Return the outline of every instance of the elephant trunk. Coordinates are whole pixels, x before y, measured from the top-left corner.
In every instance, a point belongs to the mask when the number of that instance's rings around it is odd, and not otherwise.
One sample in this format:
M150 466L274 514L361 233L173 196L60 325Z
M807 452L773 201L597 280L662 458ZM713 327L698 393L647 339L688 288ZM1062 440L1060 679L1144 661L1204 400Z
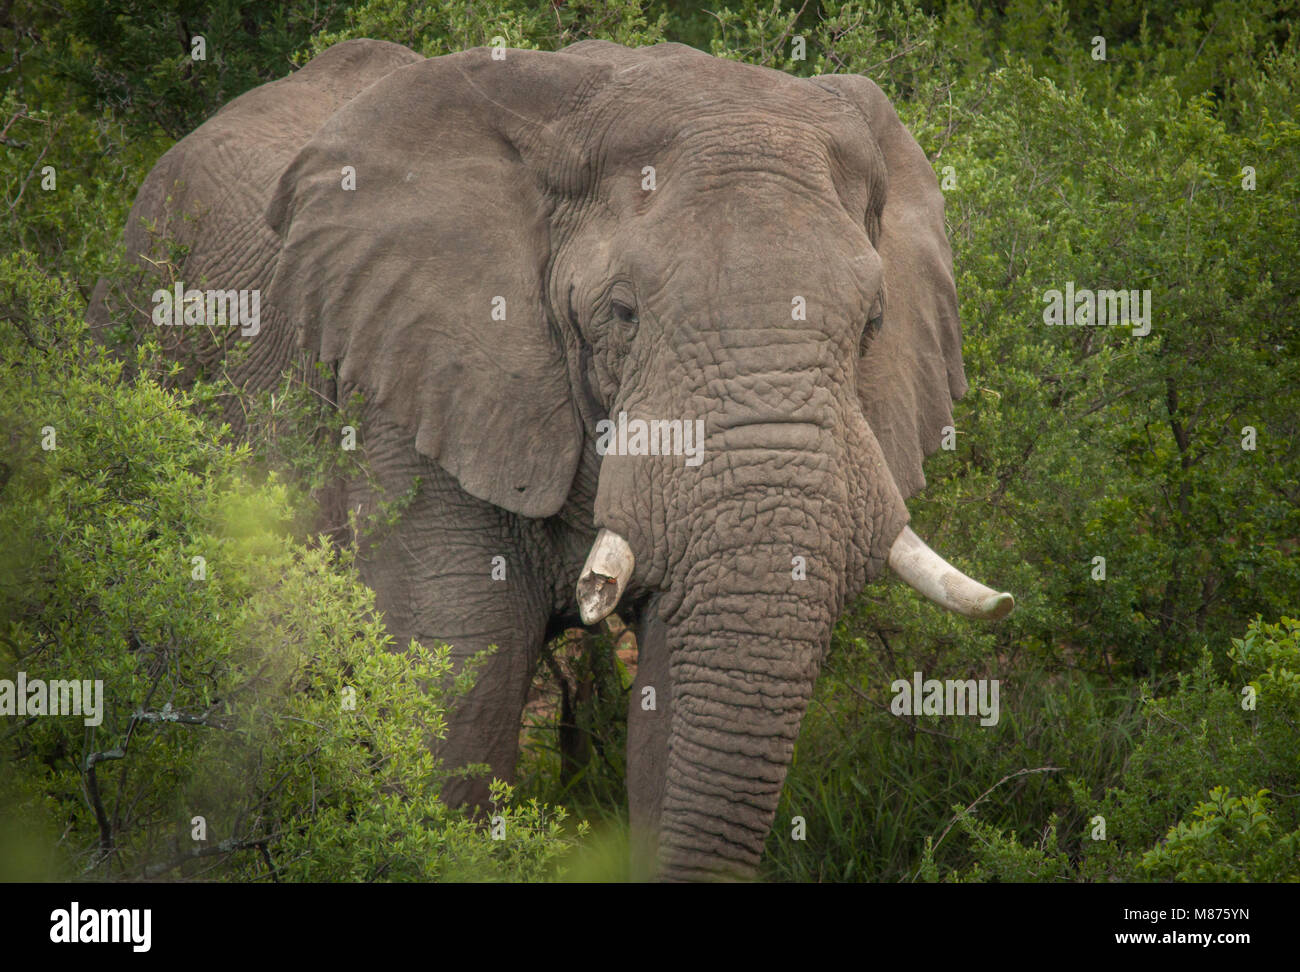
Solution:
M658 876L665 881L752 878L769 832L797 738L839 611L865 560L855 540L873 532L870 505L850 502L845 478L823 453L718 451L717 455L740 483L721 490L699 510L681 565L662 602L672 702L665 784L659 818ZM775 475L744 486L744 458L789 464L798 470L790 484L774 485ZM765 440L787 434L779 427L756 429ZM906 516L900 504L893 516Z
M747 607L724 601L669 631L673 708L668 750L667 779L659 823L658 877L666 882L752 878L773 821L795 743L830 636L830 620L824 609L809 612L811 602L786 592L750 593ZM832 600L830 590L810 591L809 596Z

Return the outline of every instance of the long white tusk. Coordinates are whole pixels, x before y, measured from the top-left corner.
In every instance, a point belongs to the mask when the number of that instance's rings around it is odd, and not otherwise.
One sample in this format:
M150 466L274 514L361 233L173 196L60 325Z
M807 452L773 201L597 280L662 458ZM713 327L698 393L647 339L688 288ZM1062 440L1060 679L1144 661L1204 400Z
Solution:
M633 553L627 541L615 532L602 528L596 537L577 584L577 594L581 617L584 624L595 624L609 615L617 605L631 577L635 563Z
M1014 597L1008 593L999 593L975 581L948 563L928 546L909 527L905 527L891 547L888 560L889 566L910 586L936 603L967 617L986 620L997 620L1006 616L1014 607Z

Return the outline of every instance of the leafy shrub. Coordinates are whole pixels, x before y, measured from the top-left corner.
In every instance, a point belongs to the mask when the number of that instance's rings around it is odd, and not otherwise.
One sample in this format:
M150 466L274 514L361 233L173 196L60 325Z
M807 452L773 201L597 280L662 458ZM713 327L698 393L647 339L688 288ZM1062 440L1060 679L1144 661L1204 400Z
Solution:
M479 46L501 44L513 48L553 50L584 39L597 38L633 46L652 44L663 39L664 15L651 24L639 0L580 0L547 6L519 0L502 0L489 6L457 3L433 5L415 0L370 0L347 9L343 28L314 35L310 50L313 55L340 41L361 36L401 43L426 56L437 56Z
M123 365L85 339L81 300L22 253L0 260L0 289L8 320L0 327L0 419L9 439L0 488L0 678L101 680L103 720L94 726L68 715L7 719L3 737L5 829L0 845L46 836L24 875L305 880L537 879L552 875L571 844L564 817L497 785L494 834L436 800L444 776L427 745L445 733L443 714L473 669L446 686L450 665L447 645L395 647L374 615L373 594L356 579L346 552L294 539L310 516L275 474L258 475L246 448L221 446L182 393L162 389L152 377L150 348L139 349L136 382L122 381Z
M973 817L968 808L954 807L974 863L945 873L949 880L1238 881L1300 881L1300 762L1296 758L1295 726L1300 718L1300 621L1284 617L1278 625L1255 620L1225 654L1231 670L1227 679L1216 676L1210 654L1167 696L1142 700L1143 728L1118 783L1096 798L1082 778L1071 782L1073 803L1085 826L1068 828L1063 840L1053 819L1039 843L1025 845L1016 835ZM939 877L932 848L927 847L922 870L931 880Z
M153 0L149 3L102 4L93 0L68 0L60 4L19 4L17 20L28 33L40 36L40 66L61 80L80 105L97 113L110 110L137 134L164 133L174 140L181 138L234 97L255 86L283 75L289 59L313 34L341 22L344 4L338 2L281 4L255 0L238 3L194 3L189 0ZM203 58L196 59L195 38L202 38Z
M1300 828L1284 835L1278 831L1265 789L1252 796L1232 797L1226 788L1217 787L1210 791L1208 800L1200 803L1192 810L1192 823L1179 822L1159 845L1144 854L1138 866L1141 872L1157 879L1214 882L1255 882L1300 881Z
M889 631L871 641L851 634L861 619L851 617L842 622L804 723L765 855L765 874L779 881L910 881L925 876L923 848L928 837L942 867L955 868L971 861L953 807L978 809L982 817L1019 833L1039 832L1053 811L1066 820L1071 831L1081 828L1087 819L1071 802L1068 774L1109 781L1121 773L1138 722L1131 690L1124 686L1106 687L1083 675L1005 666L991 658L975 668L954 655L957 643L947 640L921 650L909 649ZM995 726L981 727L978 719L895 715L890 710L890 683L919 670L927 678L995 678L1000 680L999 721ZM795 817L804 818L803 840L794 839Z

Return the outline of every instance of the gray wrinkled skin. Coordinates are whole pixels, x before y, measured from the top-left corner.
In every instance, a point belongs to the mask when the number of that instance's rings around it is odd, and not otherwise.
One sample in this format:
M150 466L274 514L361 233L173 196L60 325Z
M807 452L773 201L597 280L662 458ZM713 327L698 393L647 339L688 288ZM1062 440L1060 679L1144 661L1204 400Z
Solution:
M908 516L903 500L925 485L920 461L935 448L965 385L942 198L930 164L873 82L853 75L804 80L668 44L638 51L590 41L557 53L477 50L426 60L395 44L360 40L337 45L288 78L244 94L165 155L140 191L126 236L132 256L148 249L145 221L192 245L181 275L187 286L262 289L262 329L232 377L249 387L267 387L298 358L334 363L340 395L367 395L360 447L391 497L424 482L398 528L365 547L361 567L398 642L448 640L461 658L494 643L500 647L469 700L453 715L442 754L452 766L485 761L500 778L512 777L522 705L543 638L576 617L575 582L598 527L614 530L629 541L637 566L620 610L640 618L641 657L630 709L629 798L646 865L665 880L753 875L835 619L853 594L879 573ZM690 467L681 456L597 455L596 422L622 411L631 418L705 420L704 460ZM378 498L361 483L344 486L338 502L372 509ZM486 779L451 786L449 800L483 802ZM657 711L641 711L644 685L656 688ZM356 167L356 191L341 189L342 167ZM507 580L491 580L494 556L506 558ZM654 166L656 189L642 189L643 167ZM492 319L493 298L505 298L506 320ZM791 319L795 296L806 301L806 320ZM794 557L806 562L806 581L792 578Z

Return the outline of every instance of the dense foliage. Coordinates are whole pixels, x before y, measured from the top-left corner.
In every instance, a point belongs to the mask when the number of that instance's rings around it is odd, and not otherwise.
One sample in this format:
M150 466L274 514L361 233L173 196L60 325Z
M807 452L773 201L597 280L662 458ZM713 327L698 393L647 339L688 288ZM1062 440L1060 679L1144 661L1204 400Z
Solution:
M443 733L447 696L437 687L450 666L447 646L417 646L395 653L373 611L373 594L353 577L348 552L294 539L304 528L298 491L250 466L248 448L220 444L182 396L151 377L153 347L140 348L136 381L123 381L123 364L84 340L80 298L23 257L4 260L5 305L21 324L0 330L0 416L9 430L38 430L38 435L13 435L3 471L0 529L7 555L0 567L0 670L34 679L100 680L102 708L92 719L16 717L4 733L5 756L26 771L0 780L4 814L0 848L29 847L42 826L60 836L45 860L5 859L9 878L28 872L130 878L186 875L240 879L323 880L536 878L548 875L569 846L557 815L498 791L497 840L436 800L442 777L425 743Z
M91 349L77 323L97 278L115 269L119 232L136 188L161 151L235 95L348 36L388 38L433 55L493 41L548 50L591 36L637 45L672 40L801 75L858 71L879 81L930 158L946 194L971 391L956 408L956 447L930 457L927 490L910 504L918 532L969 572L1017 593L1018 609L1005 623L982 627L938 611L895 582L873 586L840 623L767 849L766 875L783 880L1300 880L1300 765L1297 616L1300 605L1300 329L1300 195L1299 56L1295 2L1061 3L602 0L226 3L15 0L0 27L0 157L4 187L0 274L0 546L0 672L80 671L113 685L114 705L94 732L61 720L4 723L4 847L28 843L13 822L51 835L37 867L128 877L173 864L175 873L291 879L549 875L578 834L543 805L516 801L504 812L517 842L493 842L433 799L438 777L416 738L437 731L440 712L398 668L345 555L310 537L309 444L294 444L277 419L295 399L265 403L253 451L234 446L194 403L211 392L178 393L147 349L124 366ZM621 699L628 681L617 665L558 646L538 679L595 685L569 720L594 741L582 771L563 761L550 723L532 731L520 779L527 794L621 829ZM889 684L918 670L936 678L996 677L1003 685L1001 722L891 715ZM1045 324L1046 293L1068 287L1150 291L1150 329ZM211 857L182 861L195 815L206 816ZM618 874L598 841L585 875ZM205 726L154 717L167 704ZM342 686L357 688L357 711L339 709ZM207 580L193 581L191 556L206 557ZM55 428L57 449L42 449L43 428Z

